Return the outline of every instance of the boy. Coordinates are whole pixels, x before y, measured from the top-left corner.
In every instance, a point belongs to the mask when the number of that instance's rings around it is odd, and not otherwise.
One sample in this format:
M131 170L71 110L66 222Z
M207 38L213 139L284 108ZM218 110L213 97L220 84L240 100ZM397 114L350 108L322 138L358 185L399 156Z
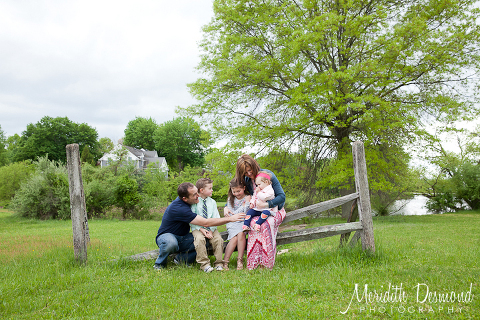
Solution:
M207 273L211 272L214 270L223 271L223 246L224 242L216 227L202 227L191 223L190 225L194 239L194 244L197 255L196 256L196 260L200 265L200 269ZM201 178L195 183L198 190L199 202L191 206L192 211L198 215L202 216L207 219L212 218L220 218L216 202L211 197L213 190L213 180L206 178ZM215 268L210 265L210 260L207 254L206 245L206 239L209 239L210 243L212 246L216 260L214 264Z

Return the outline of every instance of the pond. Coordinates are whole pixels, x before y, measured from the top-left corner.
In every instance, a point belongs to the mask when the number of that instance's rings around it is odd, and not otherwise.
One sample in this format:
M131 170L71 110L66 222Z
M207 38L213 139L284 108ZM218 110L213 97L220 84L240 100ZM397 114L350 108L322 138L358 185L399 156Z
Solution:
M398 200L394 203L393 208L393 215L423 215L432 214L432 212L429 212L425 206L428 198L422 195L415 195L412 199L406 200Z

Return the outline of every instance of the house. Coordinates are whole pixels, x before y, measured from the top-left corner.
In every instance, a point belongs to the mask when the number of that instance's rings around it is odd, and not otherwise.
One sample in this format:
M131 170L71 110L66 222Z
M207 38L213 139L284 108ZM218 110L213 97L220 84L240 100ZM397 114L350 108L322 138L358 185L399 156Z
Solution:
M138 149L131 147L117 144L113 150L109 153L105 153L99 160L101 168L108 166L114 162L119 160L119 156L123 153L122 158L128 162L134 162L136 168L140 169L145 170L149 164L154 163L156 168L163 172L165 172L165 176L168 177L168 166L165 157L158 157L157 151L150 151L142 149ZM123 152L119 150L123 148Z

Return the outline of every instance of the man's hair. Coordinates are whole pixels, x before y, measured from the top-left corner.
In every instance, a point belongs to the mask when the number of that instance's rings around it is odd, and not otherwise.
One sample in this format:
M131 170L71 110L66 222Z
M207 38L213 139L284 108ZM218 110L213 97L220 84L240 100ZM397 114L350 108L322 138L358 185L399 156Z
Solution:
M189 197L189 193L188 189L195 187L192 183L188 182L184 182L179 185L177 191L178 196L182 199L183 197L187 198Z
M199 192L200 190L205 188L207 184L211 184L214 182L211 179L207 178L201 178L196 181L196 186L198 190Z

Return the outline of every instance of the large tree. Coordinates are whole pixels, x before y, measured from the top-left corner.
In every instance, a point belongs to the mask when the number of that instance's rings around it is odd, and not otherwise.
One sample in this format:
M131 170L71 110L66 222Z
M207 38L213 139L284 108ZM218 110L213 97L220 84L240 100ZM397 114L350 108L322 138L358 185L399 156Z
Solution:
M23 132L17 147L17 151L15 155L15 160L17 161L30 159L34 160L41 156L48 155L48 159L56 161L66 162L66 145L74 143L79 144L80 153L87 145L96 160L100 157L100 152L97 140L98 134L96 130L85 123L78 124L71 121L66 117L61 117L53 118L45 115L40 121L35 124L28 124L27 129Z
M155 148L154 134L158 127L158 126L154 119L148 118L136 117L135 119L130 121L124 131L125 135L123 142L124 145L132 147L139 149L143 149L152 151L156 149Z
M190 85L191 94L201 102L187 109L187 114L200 117L215 128L217 133L272 149L285 142L326 148L336 160L336 167L328 176L330 182L338 185L351 183L351 142L359 139L365 142L372 187L377 190L389 186L387 173L404 166L397 162L408 161L408 155L401 147L426 135L425 126L434 122L447 126L459 118L471 119L478 114L476 91L471 83L479 67L478 45L480 38L477 23L479 12L473 0L309 0L300 1L290 0L216 0L214 4L214 18L204 29L204 38L200 45L204 52L198 68L205 76Z
M182 171L187 164L192 167L197 166L201 166L204 162L205 151L209 144L209 137L207 133L200 128L199 124L192 119L187 117L179 117L160 125L155 134L156 148L159 155L165 157L170 169L177 171Z

